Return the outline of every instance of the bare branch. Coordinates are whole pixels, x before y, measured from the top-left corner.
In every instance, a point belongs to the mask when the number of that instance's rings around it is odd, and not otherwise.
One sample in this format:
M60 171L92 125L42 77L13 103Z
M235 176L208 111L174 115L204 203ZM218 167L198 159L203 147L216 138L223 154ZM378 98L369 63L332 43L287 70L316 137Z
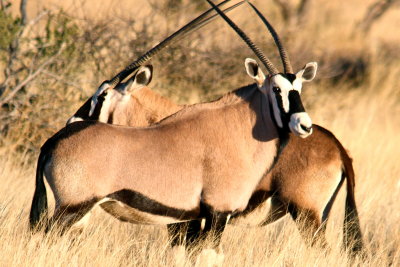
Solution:
M21 20L21 25L26 25L27 21L27 15L26 10L27 0L21 0L20 6Z
M310 10L311 10L312 2L314 1L310 0L301 0L299 5L297 9L297 23L300 24L304 24L305 20L305 19L308 15Z
M296 1L290 0L273 0L280 10L280 12L284 21L286 25L289 29L294 26L298 27L305 22L305 19L307 16L311 7L313 1L311 0L300 0L298 4L296 4Z
M290 0L274 0L275 4L280 8L281 14L286 24L290 24L291 20L293 17L293 6Z
M1 10L5 10L7 6L7 2L3 1L5 0L0 0L0 4Z
M56 80L57 81L76 88L82 91L82 86L80 84L66 80L65 78L54 73L44 69L43 71L42 69L42 73Z
M364 17L356 26L356 31L360 32L364 34L368 34L371 29L373 24L380 18L395 4L400 2L399 0L378 0L369 6L366 13Z
M8 94L4 99L0 100L0 107L4 104L11 100L21 89L33 80L40 74L42 73L44 69L56 59L61 53L65 46L66 45L62 45L58 52L54 55L41 64L35 71L29 73L29 75L21 82L14 87Z

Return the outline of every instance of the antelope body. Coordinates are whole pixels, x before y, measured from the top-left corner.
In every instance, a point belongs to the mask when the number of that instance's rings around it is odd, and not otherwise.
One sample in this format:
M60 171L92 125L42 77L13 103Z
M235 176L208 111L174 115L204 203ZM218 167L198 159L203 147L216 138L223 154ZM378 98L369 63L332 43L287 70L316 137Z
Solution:
M344 229L346 247L356 251L361 249L362 241L354 194L354 173L351 160L346 151L333 134L321 126L313 125L314 133L306 139L297 137L293 134L289 134L287 144L270 172L264 175L252 196L244 212L235 214L229 223L239 224L264 225L274 222L290 212L293 218L298 218L300 213L307 217L302 222L298 221L299 229L307 242L318 239L326 245L324 234L327 220L337 193L346 177L347 189L346 211ZM94 114L90 119L89 115L91 99L88 99L69 121L83 120L96 120L115 124L136 127L148 126L184 108L161 96L147 87L153 75L151 66L143 66L138 70L137 74L115 89L107 92L96 105ZM176 225L172 224L168 226L172 240L172 244L183 244L185 237L186 224ZM188 241L192 239L193 232L200 231L200 222L192 222L195 228L187 237ZM265 82L252 74L252 78L257 82ZM265 204L272 196L271 207ZM105 209L111 204L100 204ZM253 214L258 214L258 221L254 218ZM259 73L260 78L266 76ZM110 102L103 106L106 101Z
M42 186L39 175L44 171L56 197L57 206L54 218L63 218L66 226L75 223L98 202L106 211L120 219L139 223L167 223L202 218L227 217L232 214L237 216L251 211L273 194L273 206L280 216L266 218L265 223L270 222L285 214L287 206L295 219L301 214L312 214L311 219L318 229L327 218L330 207L343 180L347 176L348 192L346 210L356 222L356 235L360 234L354 199L354 175L350 159L337 139L325 129L317 127L309 142L290 135L288 144L278 161L273 160L279 153L279 127L285 127L284 117L279 115L279 105L270 103L271 110L264 105L273 99L270 92L276 83L282 88L282 75L273 75L271 81L261 86L264 82L261 76L257 76L258 87L254 85L243 88L222 98L218 101L189 107L152 127L144 129L134 129L87 122L79 122L69 125L47 141L43 147L38 166L37 185ZM167 108L152 119L146 115L144 120L131 121L127 118L142 115L140 108L127 113L110 112L111 106L98 108L98 120L115 124L144 126L160 119L165 114L181 109L163 100ZM298 181L305 187L318 185L325 186L321 195L309 190L309 201L295 188ZM288 128L298 135L308 136L310 125L295 124L291 119ZM314 152L329 145L332 149L331 157L318 157ZM251 135L235 132L237 128L252 128ZM309 162L321 162L326 168L310 168ZM320 179L303 179L309 177L316 178L317 174L330 180L319 183ZM109 136L124 138L122 142L110 142ZM89 166L99 168L88 176L85 172ZM295 153L290 153L291 149L295 151L309 151L300 156ZM89 101L75 115L87 109ZM147 87L140 86L142 92L149 92ZM288 162L298 167L288 169ZM225 126L223 133L218 132L220 126ZM223 228L223 223L217 223L217 228ZM247 124L240 123L243 115ZM237 152L243 157L231 156ZM184 184L184 190L175 190ZM120 105L126 108L131 106L118 104L114 109ZM212 124L206 122L214 117ZM36 203L44 200L36 198ZM185 184L188 178L191 184ZM74 116L70 122L76 118L81 116ZM148 170L156 166L156 170ZM350 228L354 231L354 223ZM141 96L135 100L141 101Z
M267 169L272 165L274 158L277 154L278 132L272 121L266 96L254 85L240 89L215 102L192 106L150 128L131 128L91 122L76 122L67 126L46 142L42 148L42 157L47 159L44 170L47 179L55 195L57 210L62 210L62 216L67 216L67 210L73 207L81 209L81 205L95 204L107 197L119 201L140 211L144 208L140 204L143 197L157 205L164 205L167 209L155 214L168 217L168 206L178 211L179 216L171 216L171 222L190 219L200 218L200 205L211 206L213 210L224 213L231 213L244 210L254 189Z

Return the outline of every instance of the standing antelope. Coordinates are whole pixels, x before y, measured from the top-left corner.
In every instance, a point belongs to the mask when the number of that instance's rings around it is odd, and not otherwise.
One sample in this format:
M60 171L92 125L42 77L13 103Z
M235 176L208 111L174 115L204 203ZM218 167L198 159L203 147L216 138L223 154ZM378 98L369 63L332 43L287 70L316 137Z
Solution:
M283 138L287 140L283 142L282 152L270 171L265 174L253 193L247 208L243 212L235 214L233 218L245 217L255 211L267 208L262 204L271 197L271 207L267 216L260 224L264 225L274 222L289 213L295 221L302 236L309 245L318 244L325 247L327 243L325 237L326 223L335 198L345 179L347 183L347 192L343 233L344 248L348 249L353 254L361 251L363 245L359 219L354 194L355 182L352 161L348 154L337 138L329 130L317 125L313 125L314 133L306 139L302 139L292 134ZM201 221L192 221L187 224L170 225L167 230L172 238L172 245L175 246L184 244L189 245L197 241L201 227ZM307 64L303 73L300 72L294 75L287 55L277 34L272 26L254 5L246 1L263 21L272 35L280 53L286 75L292 79L295 86L299 73L304 77L310 75L309 79L303 81L311 81L315 75L315 69L307 75ZM246 72L254 79L259 87L267 82L265 76L254 60L246 59ZM238 27L224 15L211 1L207 0L233 28ZM281 89L272 87L273 93L282 94ZM301 82L296 83L301 91ZM185 238L183 230L188 231ZM278 125L280 118L275 118ZM270 75L268 79L272 79L274 75Z
M244 210L264 174L269 171L279 155L282 139L289 131L304 138L311 134L311 120L303 108L300 97L301 83L312 79L315 75L315 64L309 64L297 73L293 81L289 75L280 73L247 36L236 27L235 30L239 32L259 58L271 75L262 85L242 87L214 102L195 105L184 109L148 128L133 128L88 121L71 123L57 133L43 145L38 161L37 180L45 173L48 182L55 196L56 208L51 223L56 222L65 230L80 220L97 204L117 218L135 223L156 223L163 224L205 218L205 228L201 236L207 236L213 226L218 234L214 247L219 246L221 235L230 216ZM32 213L41 214L43 206L37 207L43 199L43 195L34 199L33 207L38 209ZM250 66L258 69L258 64Z
M293 179L297 178L302 181L304 187L321 184L324 177L328 179L323 183L326 185L327 181L331 181L333 186L337 187L336 180L329 177L331 173L333 178L337 178L337 173L341 173L343 168L343 179L346 173L352 173L352 169L351 162L345 151L337 139L328 131L320 127L314 126L314 133L310 138L304 140L290 135L288 144L275 166L269 174L263 178L257 190L250 201L250 206L246 209L246 213L251 210L273 191L272 189L267 190L266 181L272 177L281 177L274 180L282 180L286 191L290 191L290 187L296 186ZM115 104L120 110L127 109L133 112L112 112L113 118L109 122L120 124L132 125L146 123L140 120L132 120L135 116L144 117L140 115L146 111L142 105L133 109L124 103L124 101L120 101ZM324 208L323 204L315 202L316 196L320 199L329 199L331 195L328 189L322 192L316 192L312 190L308 192L312 201L308 203L310 212L315 210L315 214L322 213L321 207ZM135 92L145 91L136 96L137 101L131 104L141 103L143 100L148 103L150 102L145 99L150 95L152 104L157 107L158 96L146 87L133 91ZM300 210L307 208L301 203L296 203L296 199L297 191L296 193L286 197L288 205L292 200L295 207ZM167 115L169 108L171 113L179 109L175 104L168 103L166 99L160 98L163 105L165 104ZM128 88L137 88L131 84L135 84L134 78L128 83L132 86L120 86L125 90ZM282 167L290 164L301 166L301 168L290 168L290 171ZM352 199L354 204L354 190L348 193L348 198ZM77 113L83 112L85 106L87 113L89 100ZM327 217L329 210L330 209L326 208L322 220L323 222ZM332 153L324 153L322 156L323 148L329 148ZM337 164L337 171L335 172L332 167L332 162ZM265 195L261 198L255 197L260 195L262 189ZM249 71L250 69L261 71L255 66L250 66ZM301 153L294 153L292 154L286 151L301 151ZM339 154L343 157L338 160L334 155ZM304 162L312 162L312 164L307 164L304 167ZM314 179L306 179L309 177L314 177ZM142 73L142 71L138 71L138 75ZM320 167L318 168L312 167L311 165ZM334 196L329 203L333 202ZM302 198L299 195L297 199ZM314 152L321 153L318 155ZM324 155L332 155L327 157ZM319 218L311 218L314 220ZM151 72L150 67L148 72ZM313 168L306 168L310 166Z

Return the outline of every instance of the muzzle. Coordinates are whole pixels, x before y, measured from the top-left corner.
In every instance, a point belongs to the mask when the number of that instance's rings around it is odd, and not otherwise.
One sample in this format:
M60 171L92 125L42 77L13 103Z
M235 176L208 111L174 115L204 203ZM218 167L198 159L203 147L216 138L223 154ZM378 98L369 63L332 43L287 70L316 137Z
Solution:
M299 92L295 90L289 92L288 98L290 103L289 114L289 128L291 132L300 137L304 138L308 136L312 133L312 122L310 116L305 111L304 107L301 100Z

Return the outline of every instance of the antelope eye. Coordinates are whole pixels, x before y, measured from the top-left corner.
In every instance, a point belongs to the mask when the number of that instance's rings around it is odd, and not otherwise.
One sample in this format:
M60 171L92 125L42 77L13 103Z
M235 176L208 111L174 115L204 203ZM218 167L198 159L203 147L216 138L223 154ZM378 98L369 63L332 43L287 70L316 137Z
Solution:
M274 93L280 93L281 91L282 90L278 87L275 87L275 85L272 89Z

